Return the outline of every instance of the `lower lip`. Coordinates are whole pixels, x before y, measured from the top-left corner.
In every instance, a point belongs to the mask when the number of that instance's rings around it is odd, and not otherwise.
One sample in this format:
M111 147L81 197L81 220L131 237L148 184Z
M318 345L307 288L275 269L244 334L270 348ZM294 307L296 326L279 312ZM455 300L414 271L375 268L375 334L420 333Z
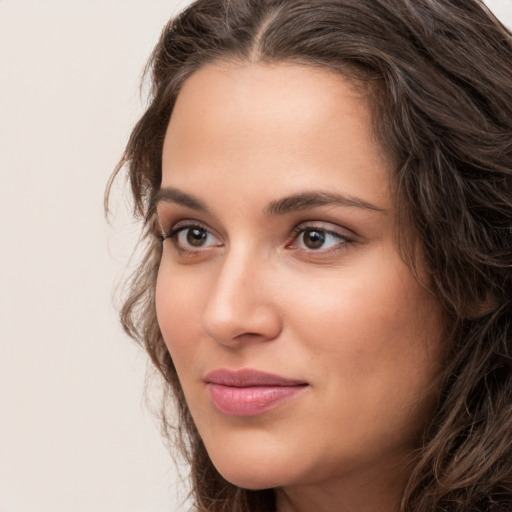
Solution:
M303 385L297 386L267 386L237 387L221 385L222 384L208 383L211 398L214 404L219 411L227 415L234 416L253 416L264 413L293 398L302 392L307 386Z

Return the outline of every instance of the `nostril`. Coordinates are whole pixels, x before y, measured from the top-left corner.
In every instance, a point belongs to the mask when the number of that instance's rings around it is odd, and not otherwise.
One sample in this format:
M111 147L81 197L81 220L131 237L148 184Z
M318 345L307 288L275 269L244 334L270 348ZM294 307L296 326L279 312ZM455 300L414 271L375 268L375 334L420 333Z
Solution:
M278 336L281 329L281 320L274 303L272 291L265 286L262 272L266 271L266 266L261 262L255 261L253 254L246 246L237 245L237 249L231 248L222 263L220 271L210 289L204 303L205 308L202 320L203 328L208 336L219 343L238 347L242 344L271 340Z
M220 315L218 311L210 310L205 316L203 328L207 335L218 343L237 347L244 344L270 341L278 337L281 331L281 320L275 309L269 306L261 307L249 307L247 304L244 309L239 308L237 314L229 315Z

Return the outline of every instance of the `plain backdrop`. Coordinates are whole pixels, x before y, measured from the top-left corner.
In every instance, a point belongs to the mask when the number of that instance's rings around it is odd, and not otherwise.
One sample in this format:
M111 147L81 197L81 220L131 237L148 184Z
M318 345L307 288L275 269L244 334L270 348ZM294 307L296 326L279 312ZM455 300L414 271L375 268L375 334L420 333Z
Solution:
M146 355L121 332L112 298L113 288L121 279L138 232L125 211L123 198L119 195L111 226L105 222L102 207L104 186L124 147L131 127L146 103L138 87L143 66L166 20L188 2L163 0L0 0L0 512L182 512L189 507L182 501L186 493L159 436L157 424L142 403ZM512 21L512 0L488 0L490 6L509 27Z

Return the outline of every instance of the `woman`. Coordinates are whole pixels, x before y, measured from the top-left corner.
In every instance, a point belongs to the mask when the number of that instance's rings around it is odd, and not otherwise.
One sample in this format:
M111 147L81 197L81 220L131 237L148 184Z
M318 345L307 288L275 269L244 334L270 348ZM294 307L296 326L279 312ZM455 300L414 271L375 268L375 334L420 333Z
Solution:
M499 511L511 510L511 394L512 218L510 33L477 1L336 0L198 0L166 26L150 60L153 90L150 105L134 129L121 164L127 166L137 213L144 218L148 251L132 280L121 318L128 333L146 348L168 389L162 416L166 436L177 441L190 462L193 494L199 511ZM179 412L178 425L170 423L168 405L172 396Z

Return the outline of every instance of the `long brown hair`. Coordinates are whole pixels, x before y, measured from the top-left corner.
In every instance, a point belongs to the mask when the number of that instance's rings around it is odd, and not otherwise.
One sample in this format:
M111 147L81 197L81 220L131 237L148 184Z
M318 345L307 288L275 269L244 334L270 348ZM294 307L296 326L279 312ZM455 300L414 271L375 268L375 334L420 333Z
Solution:
M450 336L446 371L434 417L426 429L401 504L401 510L415 512L512 511L512 271L512 37L480 0L198 0L167 24L147 66L152 86L149 106L133 130L125 152L114 176L124 167L129 175L136 213L143 221L147 250L129 284L120 318L127 332L145 348L164 380L166 393L161 417L165 435L181 448L191 466L192 491L198 510L214 512L267 512L275 509L274 490L250 491L238 488L223 479L214 467L192 421L174 367L156 321L154 291L162 245L154 235L154 212L150 209L151 199L160 186L163 139L180 87L193 72L211 62L225 59L246 62L296 62L329 68L355 81L369 93L377 138L396 166L392 180L398 206L400 252L414 271L417 259L414 250L420 242L422 253L422 270L427 272L448 319ZM172 403L179 417L172 423L168 407Z

